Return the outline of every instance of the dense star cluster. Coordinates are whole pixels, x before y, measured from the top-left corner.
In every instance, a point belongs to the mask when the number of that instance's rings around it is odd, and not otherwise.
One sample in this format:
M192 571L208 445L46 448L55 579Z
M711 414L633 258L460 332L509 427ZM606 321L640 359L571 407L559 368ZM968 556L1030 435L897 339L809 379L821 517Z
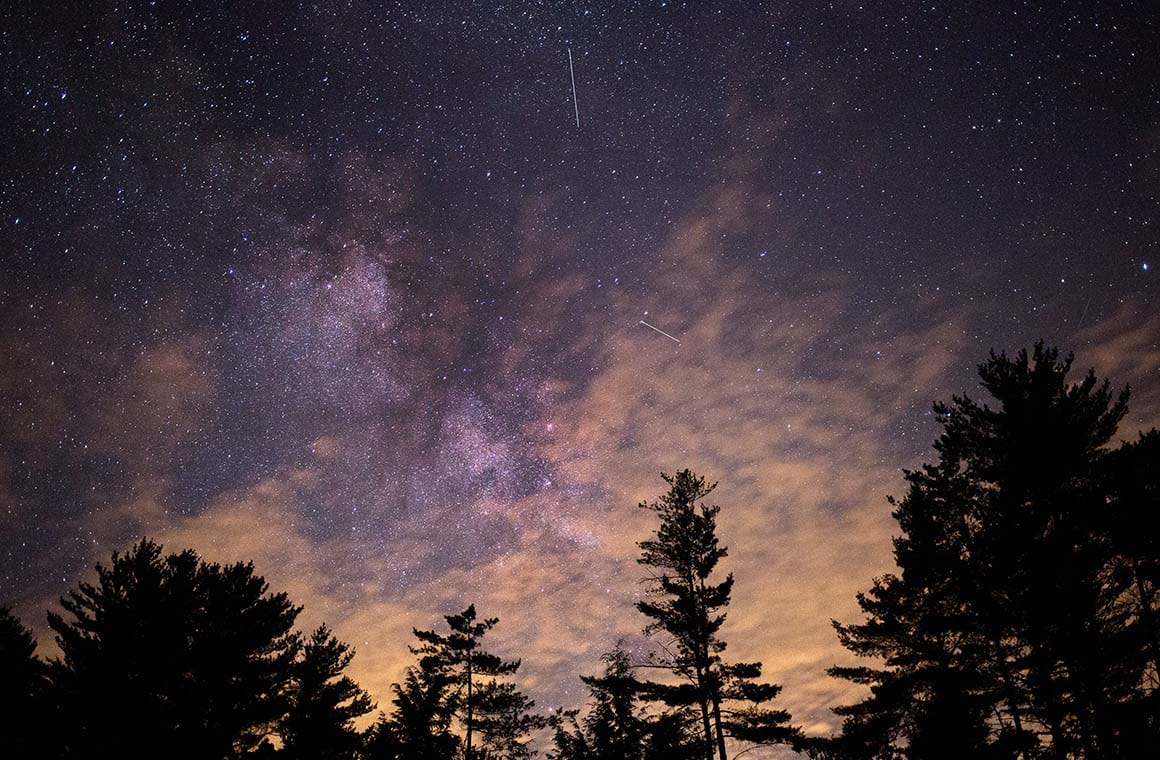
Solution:
M953 5L759 2L657 2L9 3L0 12L0 94L6 139L0 179L0 592L52 653L43 610L112 552L143 536L220 561L254 559L257 570L358 651L350 670L382 705L403 673L408 635L472 604L504 620L495 649L518 645L528 692L542 705L574 706L613 642L638 646L641 569L633 561L651 523L634 505L659 493L661 473L689 467L719 482L720 530L737 583L726 632L738 659L760 659L808 733L838 725L828 708L859 692L823 672L847 661L828 622L857 616L854 592L891 566L889 494L904 489L900 469L931 459L932 401L975 390L975 367L991 349L1014 351L1043 337L1134 392L1123 435L1160 423L1160 318L1156 312L1160 175L1160 19L1152 3L1002 4L968 15Z

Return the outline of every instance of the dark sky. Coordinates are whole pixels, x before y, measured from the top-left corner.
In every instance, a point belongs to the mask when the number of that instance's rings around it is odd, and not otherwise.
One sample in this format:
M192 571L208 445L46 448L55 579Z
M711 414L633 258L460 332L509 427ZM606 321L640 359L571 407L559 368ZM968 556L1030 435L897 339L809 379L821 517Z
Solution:
M636 545L650 527L636 503L663 491L659 473L688 466L720 482L721 528L739 584L726 634L736 655L763 659L797 720L822 732L851 687L823 676L842 654L828 620L855 616L853 594L891 566L888 493L901 491L900 469L930 459L932 400L978 391L972 372L990 349L1016 351L1042 337L1135 392L1125 436L1160 421L1160 317L1156 316L1160 174L1160 16L1152 3L982 3L968 15L953 4L863 3L177 3L9 3L0 14L0 113L5 121L0 197L0 594L40 633L44 608L108 554L145 533L220 560L255 559L259 571L359 649L354 672L384 705L406 659L407 632L472 603L500 618L499 645L524 658L525 685L542 706L577 703L603 649L638 632ZM576 126L567 50L572 49L580 127Z

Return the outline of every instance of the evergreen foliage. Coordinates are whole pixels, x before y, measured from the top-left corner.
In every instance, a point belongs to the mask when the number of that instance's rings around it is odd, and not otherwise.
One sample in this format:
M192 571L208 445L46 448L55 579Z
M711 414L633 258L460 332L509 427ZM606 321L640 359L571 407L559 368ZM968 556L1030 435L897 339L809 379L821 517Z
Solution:
M451 702L454 679L448 667L436 658L422 658L417 666L408 667L403 683L392 685L394 710L390 717L382 717L372 733L369 754L374 760L442 760L456 756L460 741L451 731L454 710Z
M305 637L293 627L301 609L270 589L251 564L211 565L191 550L168 554L146 538L60 599L63 612L48 615L61 658L43 663L31 633L5 608L0 608L0 695L4 756L69 760L80 757L299 760L526 760L538 730L552 729L549 760L728 760L761 745L781 744L820 760L1115 760L1147 756L1160 742L1160 432L1149 430L1128 443L1114 443L1129 400L1091 373L1069 381L1072 359L1040 344L1013 357L994 353L978 368L987 403L960 396L934 407L940 426L935 462L905 473L906 493L890 503L900 532L892 545L897 571L875 579L857 598L863 619L834 625L841 644L866 664L830 668L830 674L867 687L864 700L836 708L843 728L837 737L805 737L773 703L781 687L762 681L761 663L727 662L722 634L735 580L717 569L728 553L716 535L720 508L705 501L716 487L687 469L663 477L670 488L658 500L639 505L657 517L655 532L640 544L639 563L650 570L644 597L635 604L658 651L636 664L621 647L605 655L602 675L581 677L591 696L587 707L542 718L512 680L522 664L488 652L483 641L499 619L478 617L474 606L445 618L446 630L416 630L415 662L392 688L392 709L363 732L359 723L375 705L346 672L355 653L324 624Z
M636 679L628 654L619 647L603 656L605 670L602 676L581 676L581 680L589 687L590 699L587 713L582 721L577 719L578 711L573 710L560 712L552 719L554 749L547 755L550 760L695 760L703 755L703 737L688 730L683 715L670 711L651 716L642 705L640 698L644 685Z
M289 671L297 650L292 627L299 610L282 594L268 594L266 584L249 563L224 566L203 563L192 550L163 556L161 546L145 539L123 555L114 553L110 567L97 565L97 584L83 583L60 601L69 618L52 613L48 617L64 659L54 665L53 678L65 709L73 718L66 727L66 756L125 756L125 737L133 737L143 756L152 756L158 746L172 747L172 757L239 757L260 747L288 709Z
M289 712L279 726L286 758L296 760L352 760L357 757L364 739L353 722L373 710L374 705L369 695L344 673L354 655L354 651L336 638L327 626L323 625L316 629L302 647L301 655L293 662Z
M851 758L1115 758L1132 756L1141 741L1157 740L1154 712L1155 648L1148 644L1155 613L1156 474L1159 470L1154 433L1114 452L1107 447L1127 409L1127 390L1117 396L1091 372L1074 384L1066 380L1073 360L1039 343L1031 354L994 355L979 368L982 385L996 402L994 407L961 396L934 408L944 429L936 444L938 462L906 474L909 493L893 507L902 534L894 542L899 573L879 578L858 600L866 618L861 624L836 625L841 642L852 652L884 662L883 668L833 668L831 673L872 687L868 699L838 710L844 717L843 735L834 745Z
M39 743L43 741L52 709L45 665L35 654L36 642L32 634L7 607L0 607L0 712L0 734L4 747L16 757L33 756Z
M657 663L678 677L678 682L649 682L643 693L649 699L680 710L693 712L700 721L703 738L703 757L710 760L715 752L721 760L727 760L726 738L762 744L795 742L799 737L786 712L763 707L778 695L780 686L760 682L761 663L726 664L720 656L727 646L718 634L724 623L734 581L731 573L717 583L712 577L719 560L728 554L716 537L716 520L721 508L703 501L716 487L686 469L673 476L661 474L671 488L659 500L639 506L655 513L660 521L653 538L640 542L641 555L637 561L652 570L647 597L637 603L637 609L652 621L645 627L645 634L665 633L661 646L666 654Z
M550 760L611 760L618 757L627 760L641 760L650 726L638 702L640 685L635 678L627 653L619 648L603 655L605 670L603 676L581 676L591 695L587 714L581 723L577 719L577 711L565 711L554 716L552 723L555 730L553 739L555 749L549 756Z
M531 713L534 703L519 691L512 682L501 679L514 675L520 666L520 660L506 661L482 648L481 640L498 622L497 618L479 620L473 604L462 613L444 617L450 632L444 633L414 629L414 634L422 643L411 651L420 657L418 675L437 675L439 684L445 683L440 700L432 703L439 716L437 722L461 729L460 752L463 760L517 760L531 756L528 740L530 732L544 726L544 719Z
M621 758L632 760L641 757L649 727L636 701L640 688L634 675L627 653L618 648L604 655L605 670L602 676L581 676L582 681L589 687L592 698L592 708L585 720L585 727L592 749L592 758L602 760Z
M371 709L369 698L342 673L354 655L323 626L306 641L292 627L300 610L282 593L271 593L250 562L223 566L204 562L191 550L164 555L161 546L145 538L125 554L114 553L110 566L97 565L97 583L83 583L60 601L67 616L48 614L63 658L51 664L53 691L67 720L60 727L62 757L154 757L161 746L170 758L235 758L270 755L280 743L284 757L353 758L363 741L350 722Z

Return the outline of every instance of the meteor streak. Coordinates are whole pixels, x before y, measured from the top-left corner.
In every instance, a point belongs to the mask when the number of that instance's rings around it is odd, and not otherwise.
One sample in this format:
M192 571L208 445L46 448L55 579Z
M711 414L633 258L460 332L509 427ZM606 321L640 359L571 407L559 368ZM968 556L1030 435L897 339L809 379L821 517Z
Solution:
M580 119L579 115L573 64L571 49L569 46L568 51L570 73L575 114L577 128L580 128Z
M664 331L648 323L641 319L639 323L655 331L679 344L681 343L681 341Z

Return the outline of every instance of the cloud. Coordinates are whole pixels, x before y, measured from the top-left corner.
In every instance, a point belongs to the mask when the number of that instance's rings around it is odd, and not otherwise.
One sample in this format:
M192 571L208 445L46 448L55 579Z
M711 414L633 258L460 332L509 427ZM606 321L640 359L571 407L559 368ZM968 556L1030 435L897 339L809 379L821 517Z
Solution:
M892 434L957 373L966 333L939 302L929 303L923 318L903 325L900 315L884 314L889 340L872 341L846 280L822 275L797 279L774 297L726 259L724 241L745 231L756 212L742 188L717 192L670 233L650 297L628 292L603 312L598 371L579 387L562 377L544 383L552 400L535 426L535 442L559 481L600 495L581 513L553 508L591 538L593 549L584 564L605 563L618 603L590 611L606 620L587 634L603 640L637 632L643 622L630 606L641 577L635 544L652 530L649 515L634 506L664 491L658 472L687 467L722 482L713 496L723 507L719 530L731 553L724 566L737 574L737 587L724 634L734 658L763 660L768 678L785 684L781 704L818 733L836 726L828 708L852 699L858 688L825 677L825 667L852 659L839 646L828 621L856 618L855 593L891 566L890 537L895 528L884 496L901 487L900 469L914 444L899 445ZM637 326L646 311L649 320L681 338L679 346ZM582 583L570 593L573 606L586 592Z
M1099 376L1113 379L1118 389L1131 384L1132 390L1129 414L1120 428L1121 437L1132 439L1140 431L1160 426L1160 352L1160 318L1146 305L1133 300L1126 300L1108 317L1076 333L1076 368L1083 371L1092 366Z
M3 528L29 533L48 496L27 487L68 466L79 498L66 528L38 543L42 570L21 608L38 610L82 573L46 558L62 544L85 566L145 533L218 562L252 560L274 589L303 605L302 628L325 622L358 650L351 673L388 709L391 683L403 676L413 626L428 628L470 604L502 621L490 637L496 652L525 660L519 680L543 707L578 705L586 696L576 675L598 671L600 654L622 638L639 654L643 619L632 607L642 588L637 543L652 531L651 515L636 505L665 491L658 473L688 467L719 482L720 531L737 584L724 634L731 659L764 661L767 678L786 686L779 703L816 734L837 726L829 707L854 700L859 688L824 676L829 665L854 659L839 646L828 621L858 619L855 593L891 567L888 494L902 489L900 470L928 458L936 430L929 403L974 388L974 364L982 358L975 307L936 290L916 289L904 299L868 298L855 272L807 254L806 219L786 213L762 180L763 153L782 140L786 119L737 104L736 135L754 135L761 145L735 154L663 224L627 223L600 239L626 255L621 278L590 252L589 230L609 226L562 196L538 195L515 204L510 231L486 214L464 240L421 229L415 177L398 162L353 152L336 158L330 175L291 143L219 144L207 152L198 171L228 176L244 223L239 231L258 253L226 271L214 331L192 329L179 317L192 295L140 315L153 334L80 288L8 313L20 327L1 336L0 399L14 413L0 420L0 436L23 456L0 460ZM1080 362L1135 386L1132 426L1160 421L1158 319L1132 303L1077 335ZM318 175L342 188L332 206L315 210ZM477 243L503 251L477 266L466 251ZM679 345L639 325L642 318L679 338ZM195 206L222 211L220 197Z
M355 646L358 652L350 672L387 709L391 686L413 660L406 647L413 642L411 627L441 628L443 617L475 603L481 614L503 618L488 644L505 657L526 658L520 681L543 701L570 692L578 699L579 682L573 669L578 658L595 663L600 652L594 648L611 617L623 618L626 612L604 562L586 564L560 547L550 525L527 531L519 549L472 568L451 569L424 584L403 584L390 570L391 547L384 548L382 556L368 561L351 552L347 540L316 540L306 534L306 524L298 519L312 491L320 486L317 470L291 470L236 494L226 495L202 514L176 522L158 521L152 532L170 551L193 546L210 562L252 561L274 591L286 591L294 602L305 606L299 625L306 630L326 621L339 637ZM541 504L506 506L513 513L533 514ZM361 577L363 582L335 583L340 577ZM338 568L342 563L354 563L356 567Z

